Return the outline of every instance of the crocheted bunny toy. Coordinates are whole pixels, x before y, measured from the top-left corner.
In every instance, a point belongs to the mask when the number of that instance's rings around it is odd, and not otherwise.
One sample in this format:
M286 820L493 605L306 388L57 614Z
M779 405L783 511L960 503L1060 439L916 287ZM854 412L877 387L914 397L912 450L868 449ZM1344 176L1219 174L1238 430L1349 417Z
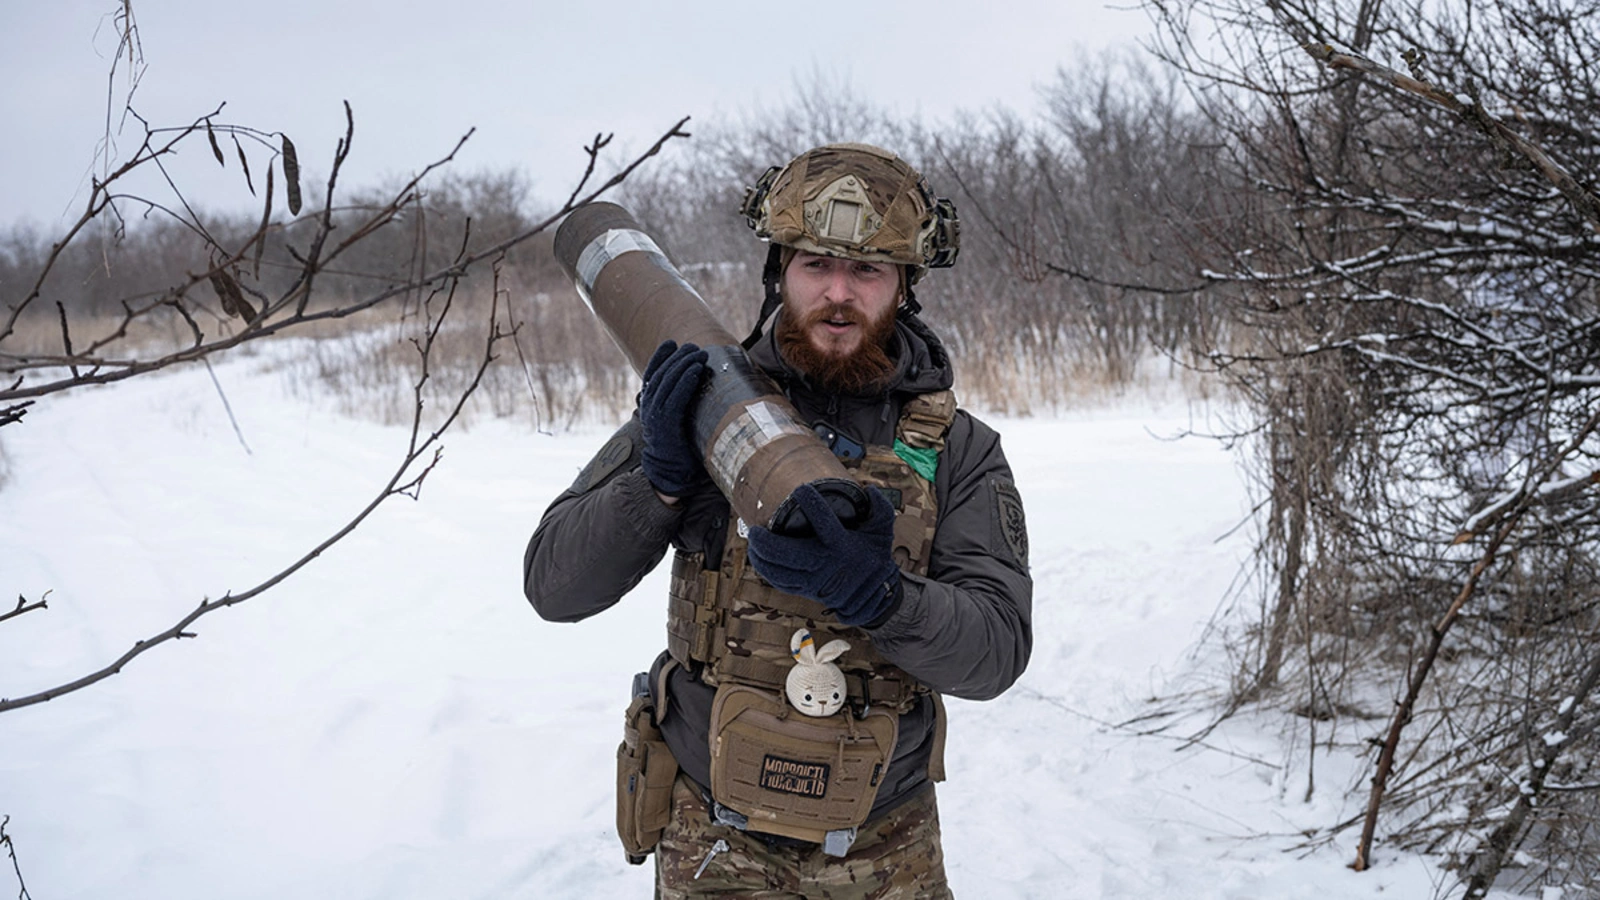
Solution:
M832 662L850 647L849 643L841 639L832 640L817 651L811 632L803 628L796 631L791 639L791 651L796 663L786 678L786 694L791 704L799 711L809 716L822 717L832 715L842 707L847 696L847 686L844 673Z

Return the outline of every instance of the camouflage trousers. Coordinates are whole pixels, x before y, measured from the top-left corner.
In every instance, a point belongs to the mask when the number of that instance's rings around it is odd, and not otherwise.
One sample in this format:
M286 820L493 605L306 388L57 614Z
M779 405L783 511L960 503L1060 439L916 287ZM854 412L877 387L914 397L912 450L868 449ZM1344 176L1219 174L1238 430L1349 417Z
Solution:
M888 813L862 826L848 857L828 857L818 845L770 844L759 836L714 823L698 787L681 773L673 789L671 817L655 851L657 900L687 900L710 897L773 900L947 900L953 897L946 883L935 796L932 783ZM730 848L713 856L698 880L693 876L721 838Z

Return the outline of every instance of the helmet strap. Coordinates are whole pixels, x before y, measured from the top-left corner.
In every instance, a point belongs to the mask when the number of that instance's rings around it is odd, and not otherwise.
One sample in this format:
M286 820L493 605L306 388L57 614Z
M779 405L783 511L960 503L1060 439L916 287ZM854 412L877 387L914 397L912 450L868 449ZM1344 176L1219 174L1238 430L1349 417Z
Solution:
M904 282L903 290L904 300L897 311L897 315L901 320L909 319L918 315L922 309L920 302L916 300L914 290L911 283L910 273L907 267L902 266Z
M770 245L767 259L763 269L762 280L764 291L764 299L756 320L750 333L741 344L748 352L761 337L763 325L767 320L781 305L780 286L783 266L781 245L775 243Z

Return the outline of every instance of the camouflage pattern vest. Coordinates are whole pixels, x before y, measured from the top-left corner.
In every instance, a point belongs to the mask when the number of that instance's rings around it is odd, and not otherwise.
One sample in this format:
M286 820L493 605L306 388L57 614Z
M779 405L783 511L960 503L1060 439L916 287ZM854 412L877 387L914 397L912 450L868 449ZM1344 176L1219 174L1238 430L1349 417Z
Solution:
M697 664L703 681L713 686L732 682L781 692L794 661L789 641L798 628L809 629L819 647L838 637L850 642L850 649L835 663L847 674L850 707L860 713L868 707L885 707L904 714L930 689L879 655L865 631L840 623L816 601L782 592L764 581L748 563L744 522L730 522L719 569L705 570L702 553L675 553L672 569L668 619L668 650L673 660L692 670ZM931 464L941 450L956 409L954 393L946 390L917 396L906 403L896 429L896 447L869 445L860 459L841 460L857 482L881 488L896 507L893 556L903 572L927 575L938 514ZM907 458L918 459L927 474L920 473Z

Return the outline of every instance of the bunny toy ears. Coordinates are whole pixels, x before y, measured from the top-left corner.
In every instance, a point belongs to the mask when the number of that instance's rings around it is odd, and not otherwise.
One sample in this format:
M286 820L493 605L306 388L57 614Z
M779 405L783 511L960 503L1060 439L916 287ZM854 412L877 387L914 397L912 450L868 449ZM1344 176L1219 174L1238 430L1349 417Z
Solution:
M786 694L791 704L799 711L809 716L822 717L832 715L842 707L847 695L846 679L842 671L832 662L850 648L849 643L841 639L832 640L817 651L811 633L805 629L798 629L791 638L791 651L796 663L786 678Z

